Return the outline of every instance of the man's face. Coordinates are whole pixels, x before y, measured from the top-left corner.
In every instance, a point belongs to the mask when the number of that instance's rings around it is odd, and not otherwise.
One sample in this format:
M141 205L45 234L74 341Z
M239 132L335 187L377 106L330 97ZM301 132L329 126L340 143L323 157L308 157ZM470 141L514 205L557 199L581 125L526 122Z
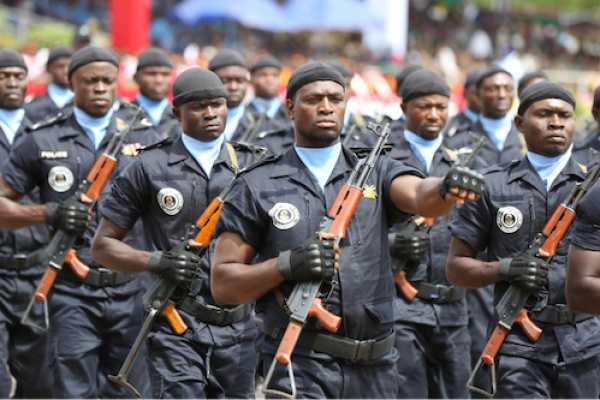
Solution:
M211 141L219 138L226 126L227 114L227 106L225 97L210 98L191 101L173 108L173 114L182 124L183 132L193 138L202 141Z
M438 137L439 134L445 125L448 115L448 108L449 98L445 96L437 94L432 94L411 99L407 102L402 103L402 108L406 118L406 128L427 140L432 140Z
M280 85L280 71L274 67L263 67L253 73L251 77L253 87L256 96L266 98L274 98L278 96Z
M148 66L140 69L134 76L134 78L139 87L141 94L151 99L152 100L159 101L167 97L171 88L171 76L172 68L165 66Z
M97 117L101 117L107 114L113 104L116 95L116 91L118 75L118 68L111 63L102 61L87 64L77 69L73 74L69 82L70 88L74 93L74 105L90 115Z
M478 114L481 113L481 109L480 100L477 93L477 88L475 84L472 84L465 88L465 92L464 96L467 102L467 107L472 111Z
M296 144L300 147L326 147L339 142L339 136L342 128L345 109L344 88L339 84L332 81L315 81L300 88L295 95L293 100L286 99L286 107L289 117L294 123L296 139Z
M217 69L215 73L220 79L225 89L227 96L227 107L232 108L237 107L244 99L249 84L250 74L248 70L240 66L234 66L228 66Z
M0 67L0 108L7 109L17 109L22 107L24 103L25 94L28 86L27 73L22 67Z
M564 153L571 145L575 128L575 119L574 110L571 104L559 99L545 99L534 103L527 109L523 116L516 115L515 119L515 123L518 130L523 133L527 144L528 150L539 155L550 157L555 157Z
M69 86L68 77L68 68L70 63L71 57L61 57L54 60L51 64L47 66L47 71L51 77L51 82L61 87L65 88Z
M497 73L484 79L480 85L478 91L483 116L492 119L499 119L504 117L511 109L514 97L514 82L512 77L505 73Z

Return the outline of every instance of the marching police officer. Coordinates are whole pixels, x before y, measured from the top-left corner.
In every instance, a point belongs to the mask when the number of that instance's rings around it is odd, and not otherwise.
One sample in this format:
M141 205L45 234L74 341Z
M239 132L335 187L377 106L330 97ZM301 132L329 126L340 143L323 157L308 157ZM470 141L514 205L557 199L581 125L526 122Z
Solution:
M215 235L217 239L211 270L211 291L219 304L246 304L257 301L256 311L263 322L262 330L267 334L262 347L265 375L290 319L273 294L274 288L285 298L296 282L316 279L331 282L332 293L325 305L327 310L341 317L342 323L335 335L311 322L303 329L292 357L297 397L341 398L396 398L398 385L395 365L398 355L393 346L394 341L392 303L395 295L390 272L387 238L387 224L407 218L410 212L436 217L449 212L455 203L479 197L483 182L480 175L469 170L453 171L473 184L458 188L446 178L421 179L418 171L387 157L379 158L370 174L366 191L356 210L340 246L333 246L330 235L321 239L315 236L322 218L326 214L342 185L348 178L357 160L340 142L345 104L343 76L334 68L320 61L312 61L296 69L291 75L287 89L286 107L295 129L295 146L282 155L270 158L249 170L238 179L224 205ZM276 368L266 388L290 392L290 385L285 368Z
M445 263L451 237L448 228L454 211L436 219L430 229L424 221L417 229L417 220L413 218L407 223L395 224L390 235L390 249L394 275L402 266L411 285L418 290L414 299L402 284L397 285L398 295L395 300L394 313L396 337L396 348L400 355L398 362L398 372L400 379L398 398L469 398L469 393L464 384L469 376L469 339L466 296L465 289L452 286L447 282L445 275ZM410 74L404 82L402 90L402 107L405 118L406 128L403 133L403 140L393 144L393 148L387 155L417 169L427 176L443 176L459 162L458 156L444 146L441 132L448 116L450 88L444 79L437 73L428 69L421 69Z
M12 381L11 373L17 384L15 398L52 398L51 372L46 368L47 334L19 323L35 289L47 266L46 245L48 234L45 225L38 225L12 230L10 226L2 226L0 233L0 397L8 398L11 392ZM28 85L27 74L27 67L22 56L13 49L0 49L0 155L3 165L8 160L11 148L20 144L30 134L25 130L32 125L23 108L25 94ZM36 190L21 199L19 204L39 204L39 191ZM31 315L37 325L42 323L42 315Z
M201 261L196 254L182 250L170 251L181 239L187 228L197 220L207 206L235 176L239 168L257 161L249 147L238 147L237 153L222 135L226 122L226 92L217 75L208 70L192 67L182 72L173 84L173 113L182 124L183 134L179 138L148 147L117 179L110 195L103 204L103 219L97 231L92 250L95 259L114 269L127 272L151 271L162 278L179 284L188 290L176 307L189 327L183 335L175 334L165 318L157 320L148 338L148 348L153 398L254 398L254 376L256 355L254 350L255 328L250 305L223 308L215 305L209 286L209 260L208 253ZM143 221L146 240L154 251L145 251L131 247L121 241L140 217Z
M70 88L75 92L73 113L44 122L13 149L9 160L2 168L0 179L0 204L4 211L0 221L3 229L13 229L45 223L55 229L64 230L81 238L81 245L76 246L78 258L91 269L83 281L73 273L69 265L64 265L54 283L50 305L49 353L54 375L54 396L68 398L115 397L128 397L129 393L115 384L107 382L106 375L119 369L143 321L141 302L143 287L135 275L111 271L92 261L89 252L91 241L100 216L98 211L91 217L74 194L117 130L126 128L127 123L114 117L112 110L118 73L118 61L112 51L89 45L76 52L71 59L68 72ZM129 142L141 144L159 141L159 136L146 125L136 125ZM148 393L146 365L142 362L134 370L131 377L144 394ZM22 205L15 202L36 189L40 189L41 205ZM119 157L119 169L132 159L132 146L127 146Z
M24 106L25 111L29 119L34 122L38 122L54 116L60 112L65 113L71 112L73 103L73 93L70 89L67 75L69 63L73 53L71 49L64 46L56 46L50 50L46 66L46 69L51 79L48 85L46 94L34 99Z
M463 96L467 103L466 107L461 112L450 119L444 130L444 135L450 137L454 136L458 131L467 131L471 130L473 125L478 121L481 110L480 100L477 94L477 90L476 83L480 75L484 70L480 68L476 68L468 73L464 85L464 92Z
M132 103L143 108L146 117L151 121L155 131L159 133L163 138L173 135L179 135L176 131L178 124L173 115L171 110L172 108L167 97L171 89L172 71L172 65L168 55L165 51L159 48L152 47L139 54L137 69L134 75L134 79L138 86L140 92Z
M600 351L599 320L589 315L573 313L565 304L565 273L566 255L569 241L566 236L557 247L556 254L549 263L526 252L536 234L542 230L559 204L564 200L573 186L585 178L584 169L571 158L571 145L575 124L575 99L567 90L552 82L541 82L526 88L514 122L524 135L529 150L523 160L490 168L485 176L488 187L481 199L464 205L451 225L453 237L447 263L447 276L451 283L465 287L480 287L496 284L495 301L499 300L511 284L531 292L529 298L536 301L527 306L529 318L543 331L535 343L514 325L507 335L495 361L498 379L497 398L597 398L600 393L600 365L597 358ZM487 248L487 258L482 261L476 258L477 253Z

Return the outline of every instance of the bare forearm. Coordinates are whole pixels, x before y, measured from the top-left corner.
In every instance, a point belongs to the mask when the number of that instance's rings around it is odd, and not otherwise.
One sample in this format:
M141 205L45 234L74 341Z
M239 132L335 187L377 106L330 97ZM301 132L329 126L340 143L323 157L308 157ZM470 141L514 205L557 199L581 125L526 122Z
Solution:
M500 262L483 262L474 258L466 257L449 257L447 261L446 270L446 275L449 282L453 285L468 288L479 288L488 286L497 283L500 279L498 274L498 270Z
M103 237L101 240L94 240L91 250L91 255L95 261L111 269L129 273L147 271L150 257L152 252L142 251L134 249L120 240L112 238Z
M254 302L282 283L283 279L279 271L277 258L271 259L259 264L250 265L239 263L220 263L214 266L211 270L211 290L216 301L220 304L246 304Z
M596 314L600 315L600 252L585 250L574 245L571 245L567 260L566 296L569 307L572 311Z
M419 186L416 195L416 207L417 209L415 213L424 217L438 217L446 214L451 211L454 206L454 203L445 201L440 194L440 186L441 178L425 178Z
M45 224L44 213L46 205L23 205L5 197L0 197L0 230L13 230L29 226Z

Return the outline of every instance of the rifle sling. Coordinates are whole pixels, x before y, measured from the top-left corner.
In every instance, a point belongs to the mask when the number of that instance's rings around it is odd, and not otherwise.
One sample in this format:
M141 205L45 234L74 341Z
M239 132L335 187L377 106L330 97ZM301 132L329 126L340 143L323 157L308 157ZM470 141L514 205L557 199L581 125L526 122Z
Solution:
M203 303L190 296L185 296L182 300L177 303L177 309L185 312L193 316L202 322L209 324L221 326L225 326L242 321L251 314L252 306L249 304L240 305L231 309L227 309Z

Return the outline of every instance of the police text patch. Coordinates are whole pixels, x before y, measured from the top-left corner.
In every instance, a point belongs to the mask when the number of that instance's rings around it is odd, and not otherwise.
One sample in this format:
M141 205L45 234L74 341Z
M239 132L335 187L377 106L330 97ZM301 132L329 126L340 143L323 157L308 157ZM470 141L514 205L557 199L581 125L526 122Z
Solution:
M61 159L68 158L69 156L69 152L65 150L60 151L42 150L38 152L38 158L43 159Z

